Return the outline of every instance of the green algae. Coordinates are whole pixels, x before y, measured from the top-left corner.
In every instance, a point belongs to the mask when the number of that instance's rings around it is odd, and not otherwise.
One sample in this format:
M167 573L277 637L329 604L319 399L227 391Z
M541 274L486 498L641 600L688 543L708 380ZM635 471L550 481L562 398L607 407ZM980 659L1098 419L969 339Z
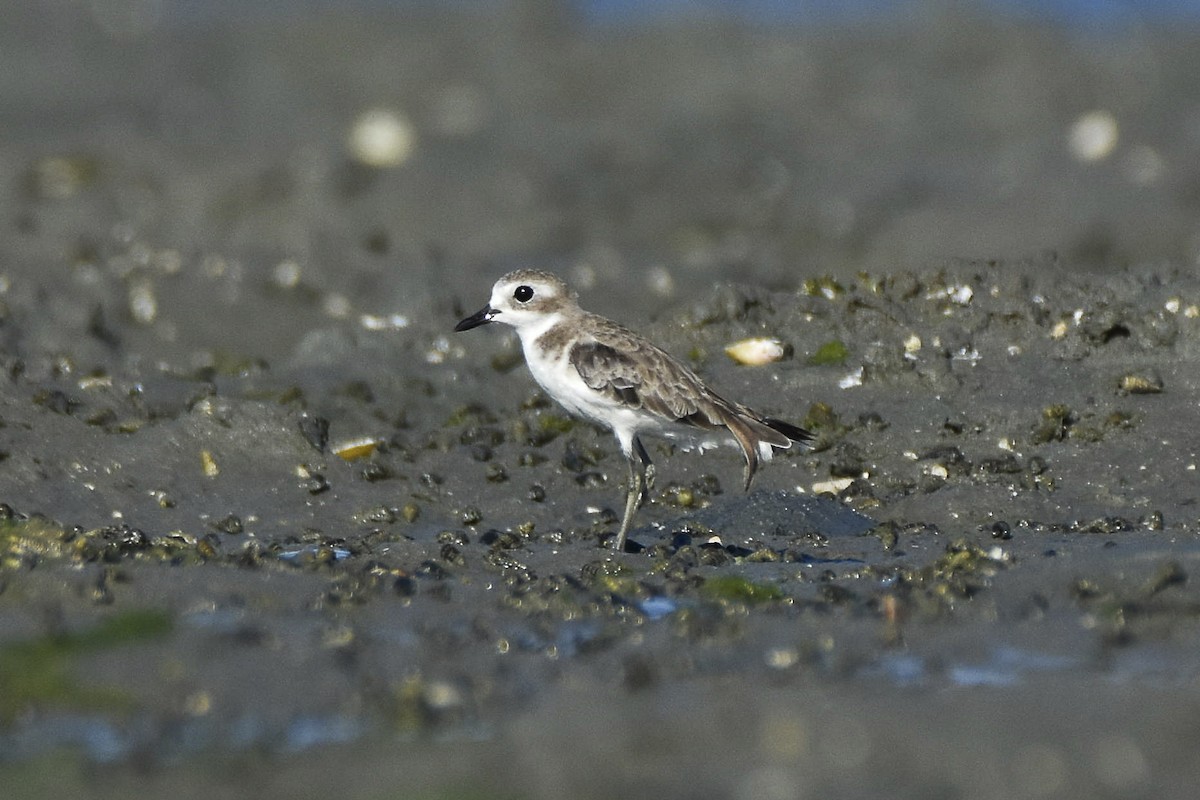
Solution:
M117 687L81 686L72 674L72 665L80 657L120 646L163 638L173 629L172 619L164 612L153 610L135 610L113 615L91 629L78 632L56 633L0 645L0 721L10 723L28 709L50 707L83 710L121 711L133 706L130 696Z
M725 575L707 579L701 587L701 593L715 600L738 602L752 605L767 602L781 600L784 596L783 591L775 584L754 581L735 575Z
M68 528L44 517L36 516L24 519L10 516L0 520L0 571L32 568L44 562L93 563L114 563L126 559L168 563L174 565L200 562L217 558L219 542L215 534L196 536L176 530L161 536L151 536L138 529L125 525L110 526L88 530L75 527Z
M806 279L801 286L801 293L808 296L819 296L832 299L845 293L845 287L831 276L826 275Z
M841 340L831 340L821 345L808 359L808 363L815 366L832 365L843 365L849 356L849 349Z
M70 533L63 527L45 518L35 517L20 519L10 517L0 522L0 569L15 569L26 563L35 562L44 558L64 558L73 552Z

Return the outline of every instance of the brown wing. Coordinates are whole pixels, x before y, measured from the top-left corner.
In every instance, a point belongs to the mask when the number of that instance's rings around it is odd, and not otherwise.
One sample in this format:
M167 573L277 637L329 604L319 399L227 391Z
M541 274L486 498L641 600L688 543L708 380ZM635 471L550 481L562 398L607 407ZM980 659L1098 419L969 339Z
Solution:
M642 409L665 418L701 427L714 427L721 424L721 418L714 405L721 401L705 388L698 378L661 351L645 342L631 339L627 347L620 350L610 345L595 341L580 343L571 348L569 359L587 386L626 406Z
M727 428L739 445L745 458L744 486L747 490L760 461L759 443L785 449L793 442L807 442L813 435L794 425L760 415L745 406L727 401L707 388L696 375L658 348L624 328L603 318L591 317L597 338L572 346L568 358L587 386L628 407L642 409L665 418L704 429Z

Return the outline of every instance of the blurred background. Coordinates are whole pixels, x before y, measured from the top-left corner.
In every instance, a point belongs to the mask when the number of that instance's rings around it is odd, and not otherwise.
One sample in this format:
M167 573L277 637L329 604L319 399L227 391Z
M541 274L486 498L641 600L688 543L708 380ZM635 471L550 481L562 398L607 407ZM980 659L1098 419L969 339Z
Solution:
M150 356L181 357L186 342L251 342L264 358L289 353L301 331L330 318L437 325L479 301L496 275L518 263L555 268L600 299L597 309L635 319L726 279L788 290L810 277L884 274L976 260L1029 260L1076 272L1154 265L1191 269L1200 256L1200 5L1183 0L755 1L516 0L511 2L140 0L34 0L9 6L0 35L0 270L114 306L153 334L141 342Z
M132 753L134 785L158 752L216 742L248 757L232 770L197 766L160 797L243 797L242 787L366 785L374 796L460 768L486 786L500 770L527 769L552 798L574 763L584 796L619 796L623 730L646 754L635 775L674 780L663 754L686 750L702 778L751 763L763 751L810 753L817 787L863 776L896 796L1126 797L1195 784L1194 602L1158 592L1184 582L1193 521L1195 449L1177 410L1194 411L1191 328L1200 255L1200 4L1193 0L870 0L405 2L401 0L26 0L6 3L0 30L0 375L0 502L133 541L127 522L156 536L179 530L232 559L252 537L274 548L369 544L341 570L164 569L141 559L25 570L9 582L0 632L6 638L141 605L180 611L175 634L102 660L114 682L141 693L152 721L122 740L112 727L27 730L0 742L0 758L82 740L100 760ZM600 311L688 353L687 309L734 300L710 345L764 326L798 345L779 382L741 372L723 384L782 409L829 401L852 426L847 448L813 455L820 475L871 472L918 544L910 564L937 570L938 519L989 519L968 533L988 548L951 550L954 564L1019 555L1006 587L942 625L912 626L915 660L887 660L898 627L880 632L872 568L846 563L857 585L820 594L846 612L742 614L727 635L696 614L685 640L665 624L571 627L485 593L502 584L472 526L509 525L532 501L546 531L617 495L558 465L583 462L572 443L527 463L520 428L537 415L526 376L490 380L520 360L493 336L455 337L452 325L484 302L497 275L520 264L558 270ZM484 722L516 713L491 761L475 759L467 741L428 738L429 748L325 749L357 736L387 696L405 732L478 705ZM735 318L763 292L858 278L896 276L875 320L843 315L867 290L806 319L807 296L756 319ZM448 592L376 575L376 556L425 580L424 548L467 525L478 545ZM833 335L883 366L861 389L803 357ZM1022 502L1048 523L1106 515L1055 552L1037 528L1014 530ZM240 772L274 733L304 760L252 783ZM520 556L548 577L590 573L577 554L545 542ZM906 303L926 286L999 287L995 303ZM386 441L367 470L321 451L329 442ZM791 773L759 769L738 796L778 797ZM954 665L992 664L991 646L1012 631L1017 656L958 680ZM1030 430L1055 440L1042 454L1010 470ZM1033 688L992 694L1020 671L1050 674ZM928 669L931 691L888 693ZM920 333L928 359L909 373L908 346ZM596 704L587 687L617 687L618 702ZM707 366L730 379L737 368L713 350ZM1047 320L1084 319L1060 342ZM1029 296L1061 280L1066 288L1048 304ZM525 593L526 567L513 561L512 591ZM722 281L753 285L743 296L713 290ZM489 411L504 417L492 457ZM1128 399L1117 378L1152 388ZM1123 532L1120 550L1092 530ZM398 518L394 540L374 536ZM38 778L63 772L48 758Z

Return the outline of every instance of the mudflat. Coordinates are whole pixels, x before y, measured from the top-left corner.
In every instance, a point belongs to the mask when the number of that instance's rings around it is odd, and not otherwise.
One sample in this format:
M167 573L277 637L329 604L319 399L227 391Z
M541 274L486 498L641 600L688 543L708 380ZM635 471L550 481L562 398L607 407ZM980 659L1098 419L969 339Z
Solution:
M1197 390L1200 361L1200 92L1195 83L1196 26L1069 30L1024 20L922 7L902 17L818 25L665 19L633 26L595 24L552 2L491 11L343 9L307 14L186 15L170 6L15 11L0 33L0 781L16 797L612 797L1189 797L1200 778L1200 636ZM626 554L613 552L626 464L610 434L570 418L535 389L511 334L496 327L455 335L454 322L486 302L494 278L519 265L556 271L579 291L583 306L638 330L687 363L723 394L815 432L813 448L779 453L743 495L736 449L691 453L647 441L658 472ZM778 341L781 359L739 364L725 348L752 337Z

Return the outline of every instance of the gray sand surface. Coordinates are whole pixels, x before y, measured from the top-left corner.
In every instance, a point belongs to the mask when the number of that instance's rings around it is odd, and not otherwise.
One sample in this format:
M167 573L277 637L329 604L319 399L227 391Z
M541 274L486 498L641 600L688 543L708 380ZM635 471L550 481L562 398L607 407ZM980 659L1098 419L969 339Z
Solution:
M902 16L813 27L670 19L640 28L587 24L554 3L520 3L489 12L325 7L307 14L185 15L172 4L22 4L0 27L0 773L2 797L689 798L1188 798L1200 782L1200 532L1197 407L1200 369L1200 26L1074 31L921 3ZM687 362L724 394L818 433L814 449L782 453L743 496L737 452L684 453L654 442L657 482L625 554L608 549L623 502L625 466L611 434L571 420L535 390L511 333L497 326L454 335L454 323L486 302L494 278L519 265L556 271L578 288L584 307L621 320ZM779 338L789 357L759 367L733 363L723 348L747 337ZM373 108L383 167L347 143Z

